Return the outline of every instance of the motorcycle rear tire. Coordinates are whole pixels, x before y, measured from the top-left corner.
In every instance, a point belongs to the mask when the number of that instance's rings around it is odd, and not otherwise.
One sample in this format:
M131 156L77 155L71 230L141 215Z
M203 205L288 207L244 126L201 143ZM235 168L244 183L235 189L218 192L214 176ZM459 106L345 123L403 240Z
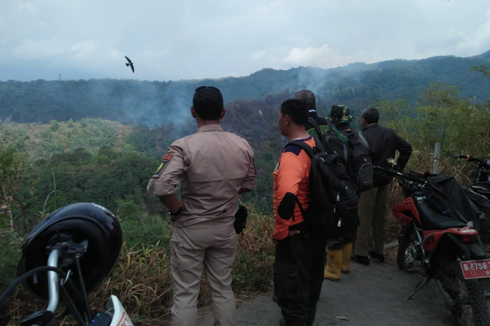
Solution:
M447 274L452 281L456 283L456 288L459 289L458 293L449 293L449 294L455 302L455 306L452 307L451 311L456 325L465 326L473 325L476 326L481 326L490 325L490 313L485 298L484 293L477 279L464 279L459 261L454 261L449 264L446 271ZM462 295L461 290L465 289L466 295ZM463 304L465 302L469 302L469 304Z
M414 240L413 235L414 237L414 226L411 222L403 231L402 235L399 241L399 245L397 253L397 263L400 269L406 270L412 267L414 262L408 264L406 254L407 248L412 244ZM412 258L415 259L415 257Z

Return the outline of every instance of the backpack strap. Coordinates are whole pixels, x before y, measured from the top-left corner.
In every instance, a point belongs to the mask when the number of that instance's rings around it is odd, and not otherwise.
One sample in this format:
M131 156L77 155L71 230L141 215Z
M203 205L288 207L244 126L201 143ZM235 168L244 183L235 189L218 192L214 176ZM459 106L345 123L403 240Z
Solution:
M326 118L328 119L325 119L327 122L328 127L327 134L332 134L334 129L333 125L331 124L330 119Z
M305 151L312 160L315 153L312 147L311 147L303 141L301 140L295 140L290 142L289 142L285 145L284 149L285 148L289 145L297 146ZM317 138L313 136L312 137L314 138L315 142L315 147L321 152L325 152L325 150L321 141Z
M308 121L315 129L319 137L320 141L324 142L325 135L323 131L320 128L318 124L313 117L309 117L308 120Z
M312 124L316 131L319 135L321 143L326 142L328 146L329 142L328 137L324 137L327 135L333 135L334 126L332 124L328 118L324 120L326 120L328 127L325 133L320 128L317 122L311 117L309 117L308 120L309 123Z
M318 151L317 153L324 153L329 155L322 155L321 161L322 160L324 164L329 165L334 161L340 158L339 154L334 153L332 154L326 153L322 143L316 137L312 137L315 139L315 147L316 147ZM313 158L315 154L314 150L307 144L304 141L300 140L294 140L294 141L287 143L285 147L289 145L291 145L299 147L304 150L309 156L312 160L312 164L313 162Z
M369 144L366 139L362 134L363 133L357 132L358 139L359 139L361 143L366 149L367 150L369 150Z

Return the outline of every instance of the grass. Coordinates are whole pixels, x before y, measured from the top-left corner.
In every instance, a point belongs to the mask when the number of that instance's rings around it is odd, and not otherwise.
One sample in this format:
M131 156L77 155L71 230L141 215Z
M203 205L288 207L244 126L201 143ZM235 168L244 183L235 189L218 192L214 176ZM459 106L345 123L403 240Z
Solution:
M169 263L169 250L168 245L163 245L159 242L152 244L138 243L133 241L132 247L125 243L117 266L112 274L100 288L89 296L92 307L99 311L106 311L105 304L111 294L117 296L122 303L129 315L137 325L164 325L170 321L170 312L172 301L172 284ZM237 304L248 301L260 294L269 292L272 288L272 263L274 259L274 249L272 241L274 222L270 217L254 213L253 208L249 208L249 217L244 235L238 235L238 248L233 271L233 288L236 295ZM0 325L18 325L21 318L25 317L38 310L45 309L45 303L36 299L20 286L16 291L0 309ZM204 274L198 303L201 313L209 311L211 300L209 289ZM70 316L61 321L61 325L76 325ZM137 232L133 225L130 232ZM161 228L155 227L156 231L161 232ZM142 228L145 235L148 229ZM162 225L168 225L162 220Z

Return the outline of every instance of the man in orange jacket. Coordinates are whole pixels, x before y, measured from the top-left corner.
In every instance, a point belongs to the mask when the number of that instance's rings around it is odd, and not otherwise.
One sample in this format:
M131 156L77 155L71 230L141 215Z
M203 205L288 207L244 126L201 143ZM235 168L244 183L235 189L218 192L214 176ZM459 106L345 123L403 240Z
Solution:
M326 243L326 239L319 239L311 235L304 221L298 202L305 211L308 207L309 185L309 177L311 165L311 160L307 153L297 146L286 145L273 172L274 184L274 191L273 198L275 223L274 240L276 244L274 268L274 297L279 306L284 317L280 325L292 326L312 325L315 318L317 301L320 295L323 278L323 258ZM300 140L314 148L315 142L314 138L306 132L305 126L308 120L308 111L301 101L296 99L292 99L282 102L278 121L281 134L287 137L289 141Z

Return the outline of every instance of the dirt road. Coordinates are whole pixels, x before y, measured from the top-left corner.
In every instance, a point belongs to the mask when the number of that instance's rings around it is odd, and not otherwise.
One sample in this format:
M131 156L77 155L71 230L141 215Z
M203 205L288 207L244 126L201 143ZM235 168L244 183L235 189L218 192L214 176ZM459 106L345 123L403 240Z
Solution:
M352 272L342 276L342 281L338 283L328 281L324 281L316 319L314 326L327 325L358 326L365 325L387 326L404 325L429 325L434 326L453 325L450 313L445 307L443 299L434 282L430 282L410 300L405 299L412 291L423 277L416 274L409 274L400 270L392 263L388 262L384 264L372 262L370 266L365 266L355 263L351 264ZM240 306L237 310L236 326L244 325L277 326L281 316L279 308L272 300L270 295L259 298L252 303ZM199 319L197 326L212 326L214 320L212 314Z

